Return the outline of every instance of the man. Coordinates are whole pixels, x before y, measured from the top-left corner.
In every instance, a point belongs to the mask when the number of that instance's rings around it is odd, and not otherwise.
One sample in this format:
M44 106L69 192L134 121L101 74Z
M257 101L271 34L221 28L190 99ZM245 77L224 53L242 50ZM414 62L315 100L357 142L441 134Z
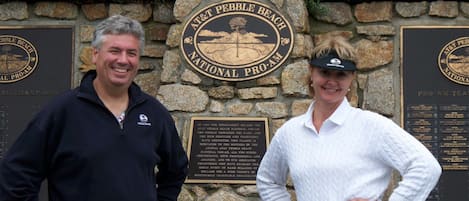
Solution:
M187 173L187 159L173 121L169 113L159 101L145 93L132 81L138 72L139 60L144 44L144 31L140 22L118 15L110 17L97 25L92 43L93 49L93 61L96 66L96 71L89 71L83 78L79 87L56 98L37 114L6 154L0 166L0 197L2 201L14 201L37 200L40 183L47 178L50 201L108 201L112 200L127 201L156 201L176 200Z

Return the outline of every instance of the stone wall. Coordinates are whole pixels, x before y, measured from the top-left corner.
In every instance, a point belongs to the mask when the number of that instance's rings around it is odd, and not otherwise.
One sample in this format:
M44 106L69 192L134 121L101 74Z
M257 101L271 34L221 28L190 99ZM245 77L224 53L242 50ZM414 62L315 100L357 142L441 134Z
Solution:
M106 17L115 14L120 14L132 17L143 23L147 34L147 43L143 55L139 74L135 80L147 92L160 100L172 112L185 147L188 143L190 117L195 116L258 116L269 117L269 127L272 134L288 119L304 112L311 101L306 85L307 61L314 44L326 34L340 34L349 38L359 51L358 78L349 96L352 103L356 106L375 111L391 118L399 123L400 117L400 25L467 25L469 14L469 3L452 1L412 2L414 3L385 1L362 3L324 2L320 4L326 12L309 14L304 0L262 0L262 2L277 8L289 18L296 32L294 48L290 57L282 67L263 77L254 80L238 82L230 82L215 80L196 73L184 60L179 49L179 43L184 21L189 18L191 13L218 0L178 0L174 1L153 1L157 3L99 3L89 4L62 2L46 2L28 3L29 1L0 3L0 26L21 25L70 25L75 28L74 85L78 84L83 72L93 68L90 58L90 44L94 25ZM204 184L198 185L186 184L183 189L179 201L188 201L203 200L210 201L246 201L259 200L255 185ZM295 194L290 181L289 190Z

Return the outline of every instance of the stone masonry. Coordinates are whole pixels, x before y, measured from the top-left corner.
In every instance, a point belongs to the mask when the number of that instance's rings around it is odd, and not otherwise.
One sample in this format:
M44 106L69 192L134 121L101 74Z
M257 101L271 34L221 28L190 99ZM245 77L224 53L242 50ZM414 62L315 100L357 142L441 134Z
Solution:
M37 25L66 25L73 26L75 31L75 41L73 79L76 87L84 71L94 68L90 58L91 52L90 44L94 25L108 16L116 14L125 15L141 21L146 30L147 42L136 81L147 92L160 100L172 113L185 148L188 144L190 117L195 116L237 116L268 117L271 136L287 120L304 112L311 102L307 89L308 59L315 44L327 34L340 34L350 39L359 52L358 75L349 97L352 105L381 113L399 123L400 117L400 25L467 25L469 14L469 3L456 1L408 2L379 1L350 4L342 2L326 2L319 3L327 12L315 13L308 13L305 0L258 0L276 8L288 18L295 31L294 49L284 65L266 76L254 80L239 82L231 82L215 80L198 73L185 62L179 48L180 36L185 21L198 10L218 0L168 0L149 3L71 3L67 1L59 2L1 1L0 6L0 26ZM203 184L204 185L185 184L178 201L260 201L255 185ZM290 181L288 187L294 198L294 189Z

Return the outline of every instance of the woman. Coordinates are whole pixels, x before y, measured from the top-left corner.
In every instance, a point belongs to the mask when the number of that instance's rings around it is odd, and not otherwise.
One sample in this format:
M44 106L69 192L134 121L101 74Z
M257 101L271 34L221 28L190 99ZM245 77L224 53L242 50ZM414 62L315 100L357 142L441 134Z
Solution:
M257 187L261 198L265 201L290 201L290 196L285 186L288 173L291 176L298 201L373 201L382 199L391 179L392 170L398 170L402 176L402 180L399 184L391 193L389 200L424 201L436 184L441 173L441 168L434 156L421 143L391 120L376 113L352 107L347 100L346 95L356 75L356 68L354 60L356 50L343 38L335 37L326 40L314 49L313 58L310 62L310 90L313 94L314 100L305 114L291 119L278 129L260 165L257 175Z

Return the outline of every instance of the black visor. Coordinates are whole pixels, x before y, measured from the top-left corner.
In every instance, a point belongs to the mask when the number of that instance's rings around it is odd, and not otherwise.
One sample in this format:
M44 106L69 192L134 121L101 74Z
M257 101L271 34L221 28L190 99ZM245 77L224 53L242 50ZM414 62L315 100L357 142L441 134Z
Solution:
M354 71L356 70L356 66L354 62L353 61L339 58L339 57L336 52L330 52L330 53L324 56L316 58L313 58L310 62L311 65L317 67L325 69L337 70L342 71Z

